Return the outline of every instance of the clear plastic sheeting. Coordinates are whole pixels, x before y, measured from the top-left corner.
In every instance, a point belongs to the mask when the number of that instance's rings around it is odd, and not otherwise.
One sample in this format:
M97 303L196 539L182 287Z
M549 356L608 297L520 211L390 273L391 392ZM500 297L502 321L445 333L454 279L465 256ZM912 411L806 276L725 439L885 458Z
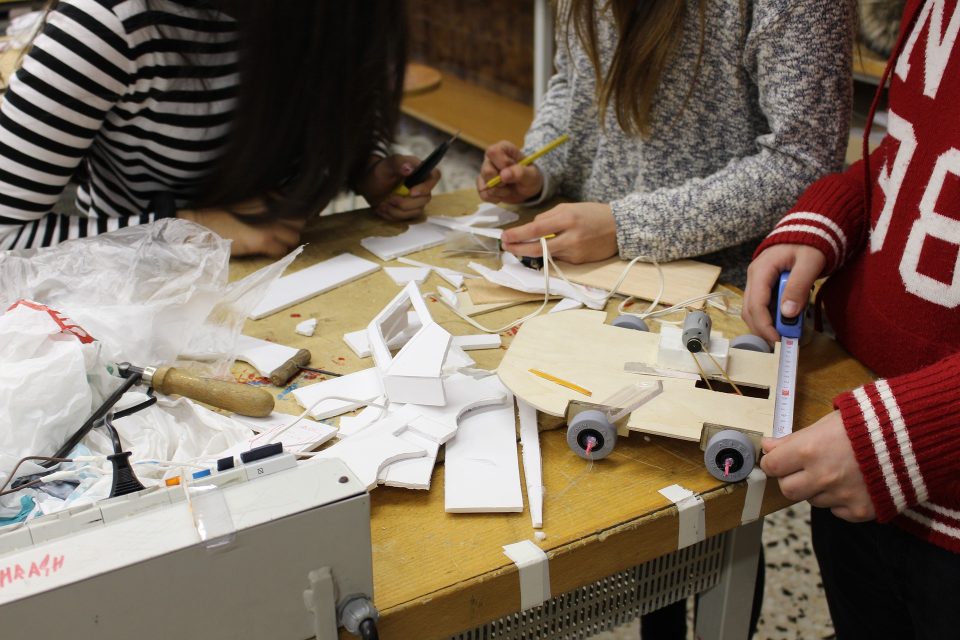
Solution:
M182 353L206 362L203 373L224 376L232 362L235 342L246 316L300 250L239 281L228 285L230 243L202 226L175 218L131 227L90 238L69 241L50 248L0 253L0 312L21 299L33 300L58 310L107 346L113 357L142 367L175 362Z
M662 382L658 380L654 382L640 382L621 388L600 404L609 408L605 411L611 423L615 423L651 400L662 392L663 388Z

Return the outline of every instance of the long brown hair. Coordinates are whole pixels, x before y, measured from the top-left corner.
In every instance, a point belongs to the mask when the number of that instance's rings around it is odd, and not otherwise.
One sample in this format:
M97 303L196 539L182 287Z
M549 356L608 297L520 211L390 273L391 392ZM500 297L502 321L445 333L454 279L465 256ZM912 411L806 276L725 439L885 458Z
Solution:
M600 0L599 12L612 11L618 36L615 50L606 73L601 66L596 24L598 9L596 0L566 0L560 23L565 25L567 35L574 32L582 44L593 66L597 80L597 104L601 126L605 126L605 114L612 103L619 126L630 135L649 136L653 99L668 61L679 47L688 4L683 0ZM705 0L699 0L700 42L696 67L698 71L703 53L705 33ZM693 82L684 103L691 95Z
M216 14L227 11L239 27L239 85L236 111L226 147L194 195L191 207L221 207L262 196L271 215L304 216L320 211L344 186L356 187L367 172L372 154L385 155L399 118L407 51L406 1L402 0L308 0L301 2L277 2L273 0L174 0L190 7ZM59 0L48 0L34 36L39 34ZM193 63L188 42L182 50L185 66ZM145 0L151 10L153 0Z
M239 0L228 5L240 28L240 84L237 110L228 145L200 192L200 204L223 205L265 195L270 213L290 216L307 215L318 211L346 185L356 186L365 173L372 153L384 153L393 137L403 91L407 37L405 3L400 0L312 0L301 2L277 2L273 0Z

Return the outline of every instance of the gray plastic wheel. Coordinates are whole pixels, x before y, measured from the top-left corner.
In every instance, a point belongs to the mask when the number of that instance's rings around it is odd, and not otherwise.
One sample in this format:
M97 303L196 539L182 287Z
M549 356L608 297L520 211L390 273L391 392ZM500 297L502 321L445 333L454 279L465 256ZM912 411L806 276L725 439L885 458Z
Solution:
M746 478L755 466L756 456L754 445L744 433L730 428L717 433L710 438L704 453L704 462L707 470L717 479L728 482L737 482ZM724 474L727 461L729 461L728 474Z
M763 353L771 353L772 350L769 344L762 338L753 334L744 334L733 338L730 342L730 348L739 349Z
M627 314L621 314L610 323L614 326L648 332L649 328L645 321L639 317Z
M581 412L575 416L568 426L567 433L567 442L572 451L584 459L593 460L601 459L609 455L615 447L617 435L616 428L609 421L606 415L602 411L590 409ZM593 445L588 456L587 449L592 439Z

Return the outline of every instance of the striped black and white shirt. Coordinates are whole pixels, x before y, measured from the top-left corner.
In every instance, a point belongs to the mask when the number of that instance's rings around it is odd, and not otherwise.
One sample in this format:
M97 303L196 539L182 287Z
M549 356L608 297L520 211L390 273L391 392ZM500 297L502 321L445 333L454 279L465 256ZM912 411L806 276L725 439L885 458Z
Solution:
M0 250L45 246L155 219L150 202L159 194L171 194L177 207L183 207L224 146L234 112L238 79L236 23L229 17L168 0L63 0L49 16L47 25L12 81L0 105ZM64 215L50 212L73 175L79 182L76 204L81 215Z

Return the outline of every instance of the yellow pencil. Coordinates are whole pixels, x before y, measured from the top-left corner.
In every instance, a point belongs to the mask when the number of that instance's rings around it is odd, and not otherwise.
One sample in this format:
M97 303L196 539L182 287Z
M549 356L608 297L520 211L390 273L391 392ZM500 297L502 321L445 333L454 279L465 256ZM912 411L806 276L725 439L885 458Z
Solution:
M527 166L539 158L548 153L568 140L569 136L564 134L530 155L520 160L518 164L522 166ZM492 188L498 186L501 182L501 177L497 175L486 183L487 188Z
M536 369L531 368L527 371L537 376L587 396L592 396L592 392L576 384Z

